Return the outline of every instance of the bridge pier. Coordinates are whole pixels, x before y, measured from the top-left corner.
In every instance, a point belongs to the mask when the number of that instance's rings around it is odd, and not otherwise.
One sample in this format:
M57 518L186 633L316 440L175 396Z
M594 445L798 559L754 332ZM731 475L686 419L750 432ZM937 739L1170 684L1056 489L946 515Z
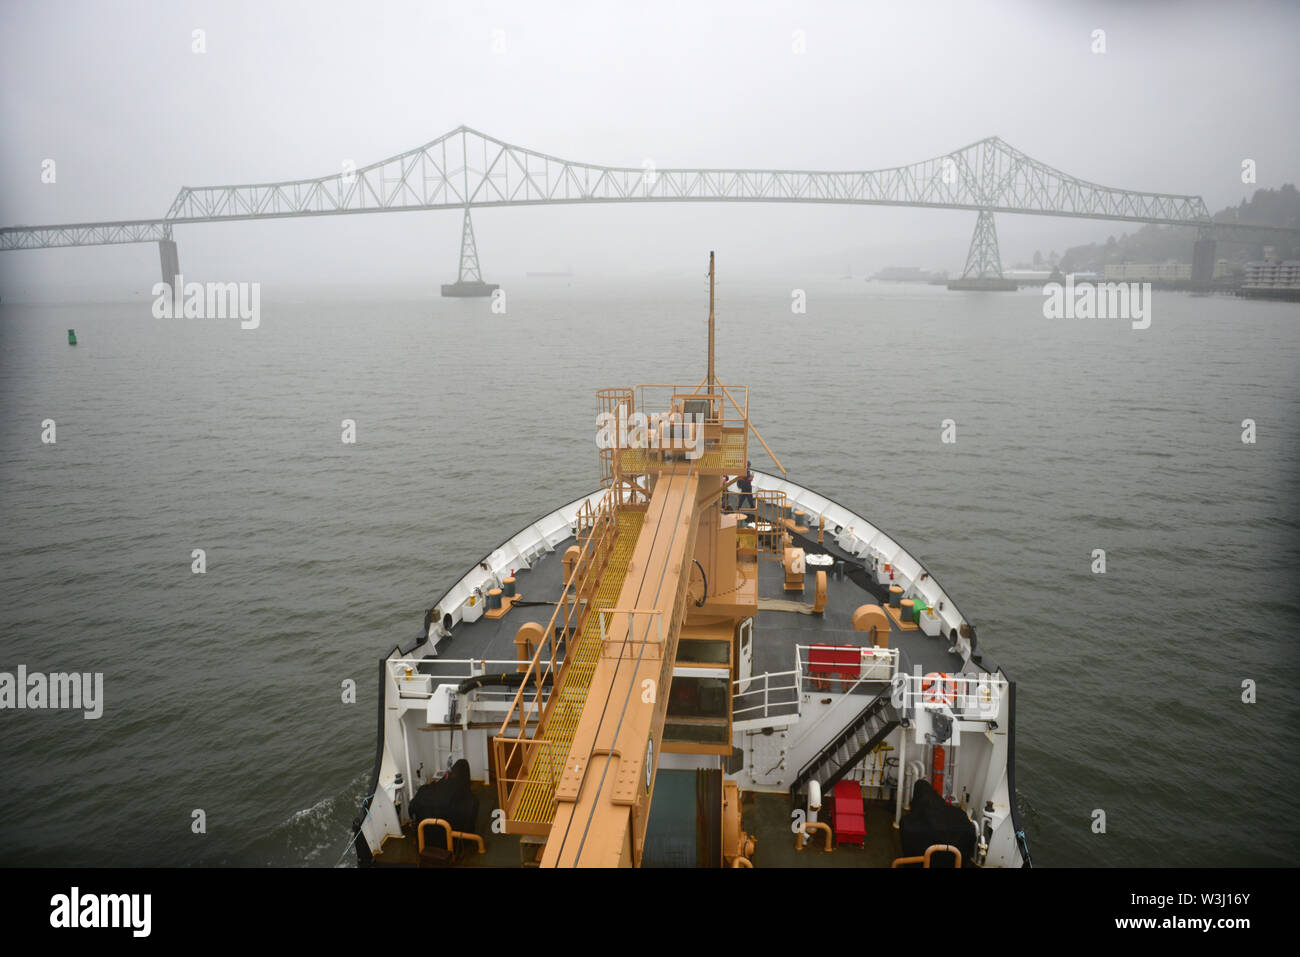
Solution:
M1191 277L1193 281L1209 282L1213 280L1216 254L1216 239L1208 237L1204 237L1195 241L1193 249Z
M961 278L947 283L947 289L954 290L1014 291L1018 288L1016 281L1003 278L993 213L990 209L981 209L978 213L965 267Z
M441 293L442 297L489 297L499 288L498 284L486 284L482 279L469 207L467 205L464 209L460 263L458 278L455 283L441 285Z
M171 288L174 284L175 279L180 273L177 244L170 238L158 240L161 266L162 282Z

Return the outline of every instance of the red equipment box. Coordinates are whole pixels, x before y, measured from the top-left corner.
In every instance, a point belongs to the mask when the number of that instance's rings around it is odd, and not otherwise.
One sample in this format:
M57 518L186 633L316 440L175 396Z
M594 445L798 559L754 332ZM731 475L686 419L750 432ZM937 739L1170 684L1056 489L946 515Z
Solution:
M862 646L836 646L824 644L815 644L809 647L809 673L815 687L823 690L831 686L830 680L835 680L836 684L833 689L837 691L846 689L861 676Z
M834 786L833 797L834 831L836 844L853 844L865 847L865 812L860 783L854 781L842 780Z

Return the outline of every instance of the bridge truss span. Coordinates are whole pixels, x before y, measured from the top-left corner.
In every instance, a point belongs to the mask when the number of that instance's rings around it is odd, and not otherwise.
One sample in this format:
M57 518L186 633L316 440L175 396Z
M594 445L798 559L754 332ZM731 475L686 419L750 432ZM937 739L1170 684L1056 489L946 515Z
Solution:
M555 204L737 202L904 206L975 211L976 227L963 279L1002 281L993 216L998 213L1044 215L1196 227L1203 242L1212 246L1214 234L1257 229L1243 224L1214 224L1201 196L1136 191L1104 186L1071 176L991 136L946 154L904 166L856 171L696 168L618 167L571 161L508 143L462 125L424 145L366 166L316 178L271 183L181 188L165 215L157 219L0 229L0 251L158 241L166 283L168 269L179 269L171 228L181 224L423 210L463 210L461 264L457 283L443 287L444 295L487 295L497 287L482 281L470 215L472 209Z
M1209 222L1209 214L1200 196L1137 192L1102 186L1064 174L991 137L948 154L906 166L864 171L823 171L760 169L613 167L571 161L510 144L463 126L423 146L363 168L316 179L237 186L186 187L179 192L165 218L179 222L450 208L618 202L779 202L892 205L1083 217L1181 225Z

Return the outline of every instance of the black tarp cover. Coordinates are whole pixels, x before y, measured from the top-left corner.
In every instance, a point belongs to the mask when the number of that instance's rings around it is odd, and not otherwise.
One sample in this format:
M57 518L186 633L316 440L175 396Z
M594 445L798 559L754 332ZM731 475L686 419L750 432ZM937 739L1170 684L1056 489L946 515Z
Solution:
M974 859L975 828L960 807L946 804L926 779L919 779L914 786L910 810L900 821L900 842L903 857L921 857L930 845L952 845L962 853L963 866ZM952 859L950 855L936 855L932 859L932 866L950 866Z
M470 767L466 760L462 759L454 763L448 775L443 779L426 784L419 788L410 804L410 813L415 822L430 818L438 818L448 821L454 831L470 833L475 831L478 808L478 798L471 791ZM437 843L443 838L430 833L425 839Z

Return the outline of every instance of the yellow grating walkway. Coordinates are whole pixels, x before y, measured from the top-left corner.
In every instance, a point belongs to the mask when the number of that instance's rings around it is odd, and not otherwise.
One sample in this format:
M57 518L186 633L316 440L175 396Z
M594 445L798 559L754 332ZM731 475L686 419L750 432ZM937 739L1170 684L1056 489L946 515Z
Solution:
M624 509L617 514L617 534L589 613L582 629L569 652L566 671L544 729L539 729L539 739L530 764L528 781L521 785L523 789L513 816L518 822L541 823L554 820L554 791L570 749L572 738L585 703L591 679L601 652L599 613L594 609L611 608L616 605L639 534L645 512Z
M697 468L704 470L725 470L731 473L739 472L743 473L746 465L745 459L746 451L746 435L742 432L723 434L721 441L721 448L705 452L697 464Z
M725 470L732 473L743 472L746 464L746 437L743 432L725 433L721 439L721 447L704 452L697 464L698 469L712 471ZM638 448L620 449L620 467L622 472L632 474L645 472L647 468L647 450Z

